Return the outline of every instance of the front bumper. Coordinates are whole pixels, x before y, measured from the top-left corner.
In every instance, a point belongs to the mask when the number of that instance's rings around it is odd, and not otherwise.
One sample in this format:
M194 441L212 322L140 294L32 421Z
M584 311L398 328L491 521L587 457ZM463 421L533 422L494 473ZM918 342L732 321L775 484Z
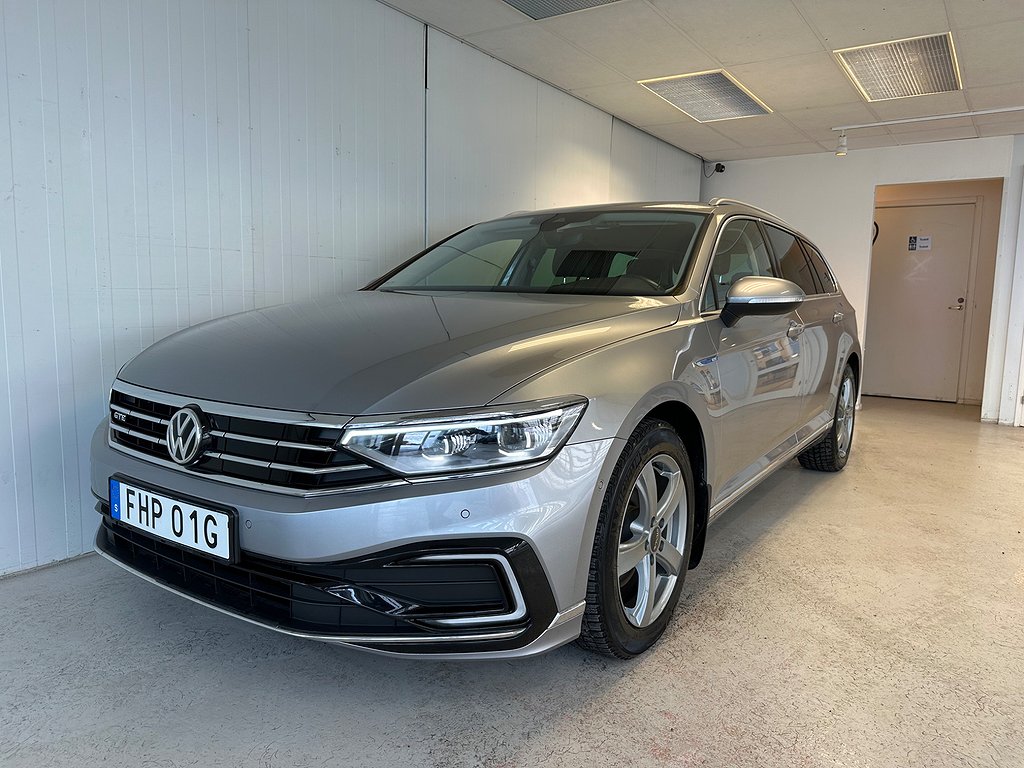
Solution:
M230 565L164 544L104 516L96 540L97 551L128 570L188 598L260 625L293 635L389 653L485 658L538 654L572 640L579 634L592 539L612 439L567 446L550 463L538 468L488 477L304 498L233 486L159 466L124 454L108 446L104 422L93 440L92 488L104 513L109 478L116 474L163 489L238 510L239 562Z

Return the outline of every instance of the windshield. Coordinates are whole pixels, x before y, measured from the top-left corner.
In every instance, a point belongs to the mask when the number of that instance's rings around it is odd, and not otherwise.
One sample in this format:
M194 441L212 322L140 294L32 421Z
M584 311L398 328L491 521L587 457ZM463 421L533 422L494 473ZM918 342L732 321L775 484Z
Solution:
M686 270L705 214L671 211L595 212L589 211L515 217L476 225L429 250L381 284L379 290L506 291L528 293L570 293L610 295L664 295L673 292Z

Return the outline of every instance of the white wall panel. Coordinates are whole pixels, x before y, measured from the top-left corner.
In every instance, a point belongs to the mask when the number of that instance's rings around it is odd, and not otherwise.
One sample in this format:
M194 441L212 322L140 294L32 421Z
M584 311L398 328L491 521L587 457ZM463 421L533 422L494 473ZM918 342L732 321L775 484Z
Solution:
M427 148L427 193L428 239L432 242L469 224L517 210L535 208L537 184L537 127L538 81L431 28L428 32Z
M433 241L471 223L517 210L612 201L656 199L696 200L699 193L699 160L562 92L552 88L432 28L428 34L427 147L427 200L429 240Z
M372 1L203 0L1 0L0 32L0 367L0 574L88 551L96 523L88 481L88 444L102 413L108 385L119 366L142 348L181 327L244 309L358 286L423 243L424 201L424 32L422 24Z
M359 287L432 239L478 220L514 210L632 198L695 198L698 175L695 159L440 33L426 31L422 24L372 0L0 0L0 415L0 575L88 551L96 524L88 481L88 449L93 430L105 411L107 389L119 366L150 343L178 329L227 313Z

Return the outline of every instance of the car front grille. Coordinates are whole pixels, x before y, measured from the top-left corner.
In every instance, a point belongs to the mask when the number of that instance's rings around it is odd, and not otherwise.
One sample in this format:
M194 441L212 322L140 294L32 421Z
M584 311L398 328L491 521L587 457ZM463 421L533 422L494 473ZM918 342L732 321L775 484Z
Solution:
M302 494L320 493L397 481L396 476L382 469L368 465L335 445L342 432L341 426L260 418L260 409L245 409L245 415L239 415L240 408L224 406L219 413L216 404L203 407L207 439L201 458L194 464L184 467L173 462L169 454L165 435L170 418L187 400L146 391L144 397L136 388L114 385L110 401L110 440L113 445L178 469L237 484L268 486L273 490Z

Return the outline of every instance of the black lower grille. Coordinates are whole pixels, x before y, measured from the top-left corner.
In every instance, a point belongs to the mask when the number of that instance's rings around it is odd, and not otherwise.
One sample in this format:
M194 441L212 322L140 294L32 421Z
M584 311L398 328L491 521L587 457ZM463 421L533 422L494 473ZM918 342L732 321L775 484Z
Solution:
M487 633L485 628L449 628L432 623L439 618L508 613L513 599L501 569L488 562L416 563L417 557L445 550L406 547L369 558L330 564L297 564L244 555L238 563L228 563L166 543L109 518L104 503L97 505L104 514L97 536L97 548L130 568L202 601L279 628L317 635L333 636L442 637L447 634ZM522 541L501 541L509 548L493 550L528 559L527 573L540 573L535 554ZM554 611L547 583L531 585L527 591L536 594L541 614L549 620ZM534 624L529 614L520 621L502 628L520 628L525 635ZM390 615L379 606L401 606L401 615ZM340 596L327 591L340 585L347 586ZM466 552L470 549L457 543L455 551ZM382 595L388 598L383 604L373 602Z

